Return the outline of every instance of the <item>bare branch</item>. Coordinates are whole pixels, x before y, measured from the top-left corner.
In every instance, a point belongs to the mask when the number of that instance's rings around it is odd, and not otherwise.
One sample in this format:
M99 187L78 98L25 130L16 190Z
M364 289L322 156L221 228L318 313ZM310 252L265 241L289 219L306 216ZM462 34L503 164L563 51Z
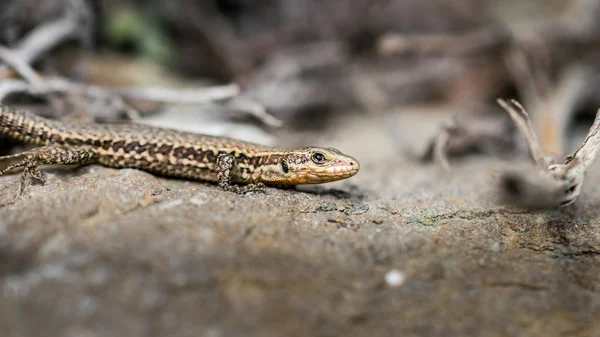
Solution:
M594 122L589 131L583 143L577 151L568 157L565 164L550 165L549 169L555 178L568 184L564 190L566 200L561 203L561 207L573 203L580 194L584 179L587 174L597 159L600 154L600 109L596 115Z
M34 95L44 95L57 93L81 95L99 103L112 105L118 109L125 111L130 119L138 119L140 113L122 99L138 99L164 103L197 104L217 104L221 108L235 112L253 116L266 125L274 127L281 127L284 123L267 112L264 106L257 102L249 99L237 98L239 87L235 84L220 86L197 88L176 89L162 88L122 88L112 89L100 86L78 83L59 78L48 78L38 87L21 80L10 80L0 81L0 102L9 94L17 92L24 92Z
M5 47L0 46L0 58L8 65L12 68L31 84L38 87L42 85L43 81L41 77L30 67L28 63L19 56L19 54Z
M124 99L136 99L167 103L196 104L203 104L220 101L220 104L234 112L240 112L254 116L268 126L281 127L282 121L267 113L266 108L257 102L249 99L232 99L240 94L240 89L238 85L234 84L201 88L123 88L111 89L99 86L76 83L68 80L57 78L42 79L29 64L34 61L43 54L64 40L79 33L81 20L85 9L81 0L70 0L71 5L66 15L59 20L42 25L33 31L13 50L0 46L0 58L9 66L19 73L28 83L22 81L8 80L0 82L0 102L9 94L16 92L25 92L35 95L60 93L81 95L90 99L94 102L93 106L112 105L118 109L126 112L130 119L139 119L139 112L127 103ZM0 66L0 79L8 68Z
M79 33L80 28L78 16L68 14L63 17L55 21L44 24L39 26L26 36L13 50L24 62L29 63L35 62L39 57L55 47L62 42L71 37Z
M32 95L38 95L41 93L37 90L33 88L35 87L22 80L4 80L0 82L0 102L2 102L5 98L11 94L20 92L24 92L28 93Z
M222 86L216 86L200 88L176 88L178 89L145 87L146 88L119 88L111 90L116 94L133 99L139 99L157 101L168 103L187 103L196 104L228 99L238 95L240 91L239 85L233 84L229 84ZM108 90L100 87L87 85L87 90Z
M546 43L539 41L531 45L521 45L513 49L506 61L509 70L525 103L530 111L534 125L532 129L539 135L539 145L547 160L552 160L556 163L561 162L564 154L567 127L575 108L588 93L585 88L592 78L593 72L580 64L569 65L561 73L555 82L551 80L552 52Z
M600 109L583 143L576 152L569 156L564 164L553 164L542 167L537 163L538 168L543 168L535 174L523 172L511 172L503 176L501 186L505 201L515 204L522 207L543 208L562 207L572 204L580 194L584 179L600 154ZM509 112L511 116L517 112L503 100L498 100L499 104ZM513 118L518 125L523 125L525 121ZM528 142L535 145L535 138L528 138ZM527 112L523 109L524 117ZM525 133L530 131L521 131Z
M526 110L515 100L511 100L511 103L517 107L519 111L516 110L505 101L499 98L496 102L501 106L509 113L509 115L523 136L524 136L532 157L538 168L546 170L548 165L541 150L530 120Z
M9 63L10 61L19 60L20 63L30 64L62 42L73 36L80 35L82 30L81 23L81 19L83 18L85 5L79 0L71 0L71 5L66 15L55 21L44 24L37 27L21 40L19 44L12 49L12 55L2 57L5 62ZM32 80L31 74L13 62L9 65L30 81ZM0 66L0 78L7 78L8 67Z
M580 161L584 168L584 172L587 173L595 161L597 157L600 152L600 108L597 112L594 122L589 131L583 143L579 149L575 151L572 155L568 156L566 162L567 165L574 161Z
M433 155L434 161L439 163L446 171L450 171L450 166L448 161L447 154L448 142L450 138L451 133L456 130L457 124L456 116L452 116L449 120L444 121L441 132L438 135L434 141L433 146Z
M257 101L245 98L239 97L235 97L231 99L222 103L221 105L229 109L233 112L244 113L242 114L250 115L256 118L266 125L277 128L283 127L283 121L268 113L266 108L261 104Z

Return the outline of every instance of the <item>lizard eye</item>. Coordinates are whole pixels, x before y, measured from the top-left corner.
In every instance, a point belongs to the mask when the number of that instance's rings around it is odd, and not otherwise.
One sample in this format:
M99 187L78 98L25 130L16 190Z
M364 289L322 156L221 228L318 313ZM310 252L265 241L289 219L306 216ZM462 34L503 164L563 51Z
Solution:
M312 161L318 164L323 163L325 161L325 157L322 153L316 152L312 155Z

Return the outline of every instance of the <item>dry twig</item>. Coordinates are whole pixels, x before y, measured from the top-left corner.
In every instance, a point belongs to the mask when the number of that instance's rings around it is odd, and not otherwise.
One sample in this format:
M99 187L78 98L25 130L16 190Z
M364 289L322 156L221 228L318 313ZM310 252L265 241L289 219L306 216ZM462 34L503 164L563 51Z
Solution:
M522 105L515 100L511 100L511 103L518 109L515 109L499 98L498 102L509 114L509 115L521 133L525 138L527 144L532 158L537 166L544 168L548 166L548 165L541 149L530 119L529 115Z
M513 77L521 94L532 112L534 123L532 124L528 114L519 102L512 100L510 104L502 100L497 102L507 111L517 128L524 137L530 153L534 160L537 172L512 172L503 176L502 183L505 200L523 207L544 208L570 205L579 196L585 175L595 160L595 155L589 155L590 151L600 151L600 149L590 150L590 144L594 144L597 125L596 121L588 133L588 139L573 156L576 160L561 163L564 152L567 127L576 107L588 93L585 89L591 78L589 71L579 64L567 66L559 75L555 83L551 80L552 54L546 42L539 40L532 44L521 46L512 50L507 61L507 66ZM588 154L583 157L577 153Z
M230 99L220 103L220 107L228 109L230 113L236 113L253 116L264 124L272 127L279 128L283 126L283 121L268 113L265 106L254 100L246 98L240 97L234 97Z
M86 5L80 0L70 0L70 5L66 14L58 20L41 25L32 31L20 41L20 43L11 50L12 54L7 57L5 55L1 58L6 62L15 61L9 65L27 79L31 81L30 77L23 74L29 73L23 67L15 66L15 62L19 62L16 64L30 64L34 62L47 52L69 38L80 35L87 30L82 28L82 24L87 18L89 21ZM0 66L0 78L6 78L8 73L8 68L5 66Z
M25 81L8 79L0 82L0 102L9 94L17 92L24 92L34 95L49 95L58 93L83 96L90 100L94 111L106 106L111 106L120 111L125 111L130 120L139 118L140 113L124 100L127 99L138 99L164 103L203 104L214 102L220 102L222 106L234 112L243 113L253 116L265 124L274 127L281 127L282 121L267 113L265 108L259 103L246 99L231 99L239 95L240 91L239 86L235 84L201 88L172 89L166 88L123 88L111 89L99 86L79 83L59 78L50 78L44 79L29 65L42 55L66 39L81 34L81 23L86 14L85 7L80 0L72 0L68 12L59 20L42 25L31 32L13 50L0 46L0 58L7 64L0 67L0 78L6 78L7 66L15 70Z
M499 98L498 103L507 111L526 139L532 156L536 164L537 173L512 172L504 175L502 179L502 189L504 200L522 207L535 208L543 208L562 207L572 204L580 194L584 179L600 153L600 109L597 114L594 122L580 148L567 158L563 164L548 163L544 157L536 138L527 113L519 103L514 100L511 101L512 105Z
M528 51L525 45L511 51L506 63L509 70L525 103L528 107L534 123L533 128L540 137L539 146L546 155L559 159L564 153L567 127L577 105L589 94L585 89L591 78L590 74L594 72L578 64L567 66L553 84L550 78L550 56L551 52L544 43L538 43L537 49Z
M241 90L237 84L229 84L229 85L205 87L201 88L178 88L174 89L166 88L144 87L107 89L97 86L86 85L85 91L93 90L98 91L111 91L113 95L116 94L131 99L138 99L165 102L163 103L197 104L228 99L237 96ZM76 86L82 87L81 83Z
M45 36L56 43L70 32L66 27L70 21L66 20L46 27L50 32L36 30L16 51L0 46L0 58L9 66L19 73L27 81L17 80L5 80L0 83L0 102L11 93L24 92L34 95L49 95L58 93L83 96L91 100L92 111L101 110L96 108L111 106L120 111L125 111L130 120L140 118L140 113L123 99L139 99L164 103L201 104L219 101L233 111L246 113L253 116L269 126L278 127L282 125L281 121L267 113L265 108L257 102L247 100L230 100L240 93L239 85L234 84L201 88L186 89L152 88L123 88L111 89L99 86L79 83L59 78L42 79L29 64L34 59L46 48L30 48L32 41L36 41ZM52 44L47 43L45 47L49 48ZM74 18L71 14L67 18ZM52 37L47 35L52 32Z
M201 88L172 89L166 88L122 88L112 89L100 86L73 82L65 79L57 78L47 78L39 85L35 86L21 80L10 80L0 81L0 102L10 93L23 92L35 95L61 94L80 95L98 103L108 104L126 112L129 118L134 119L139 118L139 113L122 99L138 99L166 103L195 104L214 104L218 103L218 107L234 112L253 116L266 125L273 127L281 127L283 122L269 114L263 106L257 102L236 97L239 93L239 86L233 84Z
M441 125L435 136L429 143L426 149L419 158L424 161L433 161L437 163L446 170L450 169L448 157L453 156L459 156L471 153L481 153L503 155L514 152L514 143L512 134L508 128L504 116L490 115L485 115L481 112L487 108L484 106L479 106L472 109L478 113L472 116L460 116L455 114L444 120Z
M456 116L452 116L450 119L446 120L442 126L442 129L434 141L433 146L433 157L434 161L439 163L446 171L450 171L450 166L448 161L447 154L448 142L453 132L456 131L457 125L457 121Z
M19 56L19 54L8 48L0 46L0 58L8 65L12 68L31 84L36 87L40 87L43 85L43 81L41 77L30 67L28 63Z

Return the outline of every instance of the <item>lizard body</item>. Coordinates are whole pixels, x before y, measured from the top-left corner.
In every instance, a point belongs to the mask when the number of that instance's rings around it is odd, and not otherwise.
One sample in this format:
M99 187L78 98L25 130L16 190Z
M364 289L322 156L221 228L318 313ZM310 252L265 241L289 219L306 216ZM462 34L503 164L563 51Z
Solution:
M115 168L134 168L161 175L187 179L217 182L225 190L242 194L267 185L291 185L324 183L349 178L358 172L360 166L357 160L332 148L311 147L297 148L279 148L250 143L230 138L210 136L138 124L76 124L47 119L31 113L0 106L0 133L16 140L41 147L19 154L2 157L0 159L24 158L0 172L0 176L17 168L24 168L20 185L22 193L27 173L40 182L45 180L37 168L38 164L57 164L74 165L97 164Z

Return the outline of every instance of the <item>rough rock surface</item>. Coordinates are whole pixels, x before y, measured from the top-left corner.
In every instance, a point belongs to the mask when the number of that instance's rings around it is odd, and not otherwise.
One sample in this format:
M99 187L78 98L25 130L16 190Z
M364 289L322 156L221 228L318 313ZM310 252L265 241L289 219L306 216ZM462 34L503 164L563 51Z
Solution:
M600 169L593 170L576 205L562 210L535 213L504 207L494 202L494 177L499 170L516 163L477 155L453 162L453 170L447 174L434 165L420 164L404 152L393 129L423 145L438 121L419 112L383 120L354 115L332 123L325 133L281 135L282 144L331 145L358 158L362 166L358 175L343 182L294 190L268 189L268 194L232 195L210 184L160 178L135 170L117 170L94 166L75 168L46 168L47 184L29 186L22 197L15 200L19 174L0 178L0 328L3 336L225 336L590 336L600 328L600 242L599 229Z

